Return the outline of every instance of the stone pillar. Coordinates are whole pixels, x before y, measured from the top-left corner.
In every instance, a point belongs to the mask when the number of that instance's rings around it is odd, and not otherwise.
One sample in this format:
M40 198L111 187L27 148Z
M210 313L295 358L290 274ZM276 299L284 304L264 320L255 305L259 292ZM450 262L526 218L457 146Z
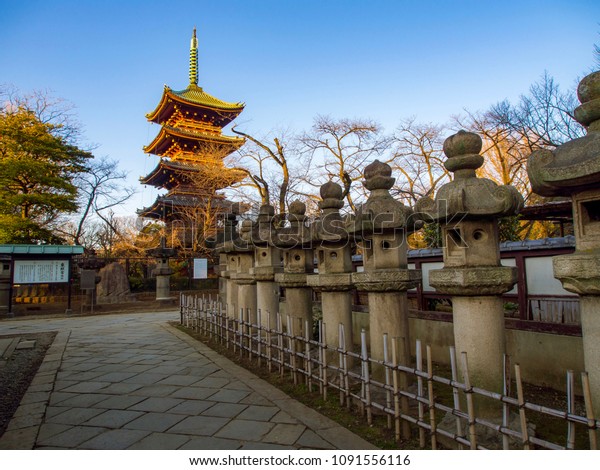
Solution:
M159 258L157 261L157 266L152 273L156 276L156 300L159 301L168 300L172 300L170 293L170 277L173 272L169 265L169 258Z
M238 293L237 304L237 310L235 318L239 318L239 313L243 309L245 320L256 323L257 302L256 295L256 283L250 271L254 264L254 251L252 247L248 242L250 238L250 232L252 228L252 223L249 219L242 222L240 237L238 241L235 254L229 254L236 258L236 263L237 267L236 272L231 274L231 279L237 286Z
M219 277L218 281L219 297L219 301L222 305L226 306L227 302L227 287L229 274L225 275L227 271L227 253L219 253L219 258L218 273L217 273Z
M479 153L482 147L481 138L476 134L460 131L444 141L444 151L447 157L445 167L454 174L454 180L441 187L434 201L427 198L419 201L416 209L442 225L444 269L430 271L430 283L439 293L451 295L453 304L454 337L457 356L466 351L469 368L470 381L475 386L496 392L502 392L503 376L503 355L505 351L504 314L500 295L510 290L517 281L516 267L502 267L500 261L497 218L516 214L523 205L523 199L516 189L510 186L499 186L491 180L476 177L476 170L483 165L484 159ZM489 402L477 397L478 416L493 418L500 417L501 407L499 403ZM462 372L461 360L458 365Z
M232 212L226 214L224 220L224 230L222 243L216 249L220 259L219 269L221 278L219 284L219 295L224 305L226 314L229 319L239 318L238 301L238 285L232 280L232 275L238 271L237 248L239 244L239 238L236 229L237 218L236 217L237 212L232 207Z
M528 159L528 172L533 192L543 196L568 196L572 197L576 250L573 254L558 256L553 259L554 276L562 282L565 289L579 294L585 368L589 375L593 406L596 414L600 413L600 149L600 70L583 78L578 87L578 96L581 104L574 112L576 120L587 128L587 135L564 144L552 151L542 150L534 152Z
M276 280L281 287L285 288L286 312L295 325L301 325L301 329L294 333L299 334L305 333L305 325L308 320L310 331L313 327L312 289L307 286L307 276L314 274L314 254L310 232L306 224L306 205L299 201L295 201L290 204L288 217L290 225L277 231L276 245L283 250L283 273L276 274Z
M254 267L250 269L250 273L256 282L257 298L257 309L261 314L260 318L262 326L275 328L277 315L279 311L279 286L275 280L276 273L281 271L281 251L271 243L275 235L274 219L274 208L270 205L264 205L260 207L258 218L252 232L252 242L254 246Z
M352 297L351 292L352 286L351 273L352 269L350 240L339 211L343 206L343 192L341 186L333 182L329 182L320 187L320 193L322 200L319 204L322 211L320 219L313 225L314 229L312 236L316 244L315 248L317 256L318 274L307 277L307 285L321 293L323 321L326 325L326 340L328 345L339 346L338 333L339 324L344 325L345 339L345 349L352 350Z
M364 169L365 180L364 185L371 193L366 203L362 206L349 226L349 230L361 241L363 257L364 272L352 273L352 280L358 290L368 291L369 307L370 355L375 359L384 360L383 335L387 333L390 342L396 338L401 347L398 351L398 362L407 366L410 362L410 350L408 324L408 307L407 290L416 286L421 278L420 271L408 270L407 261L407 234L414 230L415 218L411 209L393 199L389 192L395 181L391 176L391 166L376 160Z
M166 239L163 235L160 242L160 246L154 249L148 250L149 254L157 258L157 265L152 273L156 278L156 300L160 301L173 300L170 296L170 276L173 272L169 265L169 259L175 255L176 251L174 248L166 248Z

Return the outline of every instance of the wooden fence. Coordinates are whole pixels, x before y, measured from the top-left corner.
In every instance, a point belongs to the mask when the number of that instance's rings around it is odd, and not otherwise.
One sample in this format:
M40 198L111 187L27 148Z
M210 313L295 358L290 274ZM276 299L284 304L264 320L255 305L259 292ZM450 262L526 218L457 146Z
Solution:
M239 355L256 361L258 365L283 376L288 375L295 385L304 384L311 391L318 391L325 400L332 393L338 394L340 405L350 408L356 406L368 424L372 426L378 417L394 434L396 440L408 439L417 431L420 448L498 449L573 449L577 448L596 449L600 423L594 416L587 373L581 373L582 398L575 395L575 373L567 371L567 393L563 400L565 410L535 403L526 398L526 385L522 379L519 365L510 366L508 356L504 360L504 384L502 393L487 391L470 383L466 352L457 357L453 348L449 350L451 366L446 377L439 375L432 361L430 348L417 341L415 364L399 364L400 339L384 337L384 360L369 358L365 330L361 334L361 345L355 350L345 350L343 325L338 326L339 345L326 344L325 323L319 321L314 331L309 324L297 325L278 314L267 320L259 310L252 322L250 312L241 310L236 318L229 317L220 303L210 298L182 294L180 300L181 324L219 343ZM498 402L497 418L491 419L477 416L477 400L489 402ZM544 436L548 425L555 429L549 438ZM459 360L463 374L459 381ZM263 326L275 323L275 329ZM514 379L509 373L514 369Z

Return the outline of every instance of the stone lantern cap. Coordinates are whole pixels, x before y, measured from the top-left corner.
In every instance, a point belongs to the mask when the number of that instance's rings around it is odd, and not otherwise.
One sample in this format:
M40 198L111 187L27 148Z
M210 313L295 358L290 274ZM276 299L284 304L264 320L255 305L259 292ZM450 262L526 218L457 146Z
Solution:
M272 240L275 235L275 228L280 217L275 216L275 210L273 206L268 204L260 205L258 217L251 229L251 240L254 245L265 246L271 243Z
M344 205L343 198L343 188L338 184L330 181L321 186L320 193L322 200L318 205L322 211L321 217L312 225L312 239L318 242L331 242L335 243L344 242L348 239L348 233L345 226L345 221L339 211Z
M272 241L275 246L282 248L286 248L305 247L310 248L312 242L309 228L306 224L307 220L306 214L306 205L298 199L289 204L289 212L287 216L289 225L281 228L277 230L275 236Z
M529 179L534 192L543 196L568 196L587 189L597 189L600 182L600 70L583 78L578 87L578 95L581 105L574 110L575 119L587 128L587 135L568 142L552 150L539 150L532 153L527 162Z
M367 201L359 207L354 218L349 220L347 226L349 232L359 235L371 235L375 232L379 234L400 229L411 232L419 228L422 224L418 223L411 208L407 207L392 197L389 191L393 186L395 178L391 177L392 169L388 164L376 160L365 168L364 173L365 180L363 184L371 193Z
M161 259L167 259L175 256L176 252L176 248L166 248L166 238L163 236L161 236L160 243L159 247L147 250L147 253L151 256Z
M226 253L230 254L237 253L244 253L253 251L253 247L251 243L252 220L247 219L242 222L239 235L235 238L224 242L217 250L218 253Z
M418 201L415 208L417 212L421 213L435 222L448 222L456 220L491 218L514 215L523 207L523 197L514 187L507 185L500 185L486 178L478 178L475 171L483 165L484 159L480 154L482 147L482 139L476 134L462 130L445 140L443 148L445 153L448 158L444 164L449 171L454 173L454 180L442 186L439 190L434 201L430 198L424 198Z

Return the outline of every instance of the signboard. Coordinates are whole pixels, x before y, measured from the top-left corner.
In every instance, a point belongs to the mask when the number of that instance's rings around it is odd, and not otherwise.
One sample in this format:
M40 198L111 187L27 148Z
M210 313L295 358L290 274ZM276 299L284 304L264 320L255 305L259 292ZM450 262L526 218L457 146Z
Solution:
M69 260L14 260L14 269L13 284L19 284L50 283L69 283Z
M206 279L208 276L208 270L207 259L199 258L194 259L193 272L193 279Z

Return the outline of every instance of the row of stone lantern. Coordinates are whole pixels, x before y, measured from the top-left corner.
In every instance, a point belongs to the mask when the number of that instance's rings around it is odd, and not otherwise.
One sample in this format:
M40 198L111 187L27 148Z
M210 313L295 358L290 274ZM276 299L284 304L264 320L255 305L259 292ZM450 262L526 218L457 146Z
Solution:
M326 342L338 346L338 326L343 324L346 349L352 348L352 288L368 292L371 358L383 360L382 334L405 339L400 361L409 363L407 291L417 285L421 278L420 271L408 270L406 236L425 222L439 222L443 236L443 269L430 271L430 283L440 293L452 296L455 347L458 353L466 352L472 384L494 391L501 391L505 345L502 294L512 289L517 280L516 268L501 266L499 253L498 218L517 214L524 201L515 188L477 177L476 170L483 165L481 137L462 130L444 141L445 167L454 175L453 180L440 188L434 200L426 197L416 203L415 212L392 198L389 191L394 183L389 165L377 161L365 168L365 186L371 195L353 218L342 218L340 211L344 204L342 187L330 181L321 187L320 215L312 225L306 225L305 205L298 201L291 203L287 226L277 227L272 206L262 206L257 222L243 221L240 237L232 236L221 248L221 268L228 315L237 318L240 311L261 312L261 323L272 328L279 303L279 287L285 288L287 316L301 328L312 321L312 290L321 292L323 320L327 327ZM572 255L555 258L555 274L567 289L580 294L585 362L589 374L595 409L600 408L600 71L585 78L579 88L580 106L574 113L579 122L588 127L588 136L568 143L552 152L542 151L531 155L528 168L533 190L542 195L567 195L573 198L577 251ZM351 248L357 242L363 254L364 272L352 272ZM493 409L484 405L479 412Z
M279 287L285 288L287 317L299 327L294 332L301 333L304 325L312 323L312 290L320 292L327 344L338 346L340 324L344 328L344 348L352 349L352 288L368 292L371 358L384 359L383 335L393 338L405 338L398 358L403 364L410 361L407 291L417 285L421 279L420 271L407 269L407 236L426 220L440 222L447 242L444 251L445 268L431 274L431 283L441 292L455 296L455 335L457 347L471 356L474 379L497 390L504 350L503 309L499 295L511 289L516 281L515 269L500 266L496 218L516 213L523 203L515 188L498 186L492 181L475 177L475 170L482 165L481 140L476 134L462 132L446 140L447 169L455 174L455 180L441 188L435 201L425 200L419 202L416 213L393 198L389 191L395 182L389 165L376 161L365 168L365 188L371 192L369 198L353 218L343 218L339 211L343 206L343 190L337 183L329 182L321 187L320 217L310 226L306 225L305 205L298 201L291 203L287 226L278 229L272 206L262 206L256 223L245 219L241 226L240 236L225 243L221 249L228 315L237 319L240 313L252 312L248 320L256 321L259 310L262 325L272 327L279 303ZM352 245L357 242L363 254L364 272L352 272ZM318 273L313 272L316 259Z

